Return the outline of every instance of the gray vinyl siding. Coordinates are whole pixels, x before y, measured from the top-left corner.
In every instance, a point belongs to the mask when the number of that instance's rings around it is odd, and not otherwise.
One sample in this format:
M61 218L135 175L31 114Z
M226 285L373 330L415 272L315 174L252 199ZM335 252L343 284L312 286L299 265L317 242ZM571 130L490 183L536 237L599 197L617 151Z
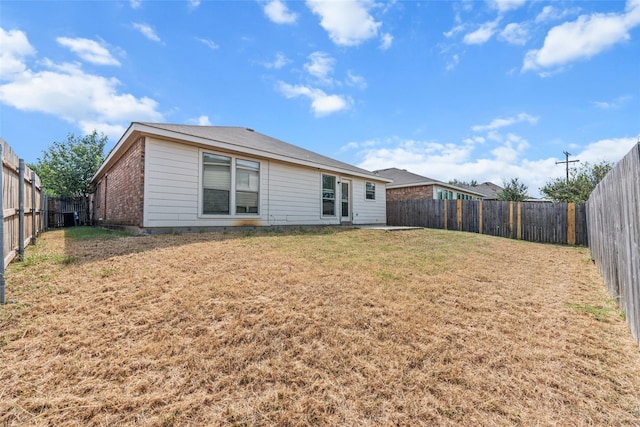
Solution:
M268 159L245 156L240 153L226 155L260 162L260 215L233 215L207 216L199 214L201 191L200 177L202 152L221 153L213 147L202 149L194 146L147 136L145 152L144 227L224 227L249 224L257 226L328 225L340 223L340 216L322 217L321 178L323 173L341 178L339 174ZM386 222L385 183L376 182L376 201L365 200L365 179L348 176L352 183L353 224L378 224ZM337 202L335 213L339 213Z
M321 172L310 168L301 168L294 165L278 162L271 162L269 173L270 190L269 197L269 207L270 219L274 225L322 225L339 224L339 217L321 217Z
M353 197L353 225L375 224L386 225L386 187L384 182L377 182L360 178L356 178L353 182L353 187L352 191ZM366 200L366 182L375 182L375 200Z

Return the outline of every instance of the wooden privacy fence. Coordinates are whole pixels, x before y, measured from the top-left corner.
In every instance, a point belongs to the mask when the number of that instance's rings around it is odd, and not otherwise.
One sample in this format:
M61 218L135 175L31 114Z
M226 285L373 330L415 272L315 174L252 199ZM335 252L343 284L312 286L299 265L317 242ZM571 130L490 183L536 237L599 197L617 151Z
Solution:
M635 341L640 343L640 178L640 143L638 143L605 177L595 188L587 203L587 218L591 255L605 282L612 296L618 300L619 306L624 312Z
M89 217L89 197L80 197L57 198L51 197L48 200L48 228L57 228L84 225L90 225L91 221Z
M418 199L414 200L387 201L387 224L397 226L417 226L450 230L464 231L536 242L576 245L587 245L586 211L585 204L536 202L513 202L462 200L433 200Z
M36 237L38 233L45 230L46 226L45 222L46 198L39 178L31 169L26 166L24 161L18 157L4 140L0 139L0 188L2 188L2 196L0 200L0 221L3 225L0 229L0 250L3 259L0 263L0 304L5 304L5 267L17 256L23 258L25 245L36 243Z

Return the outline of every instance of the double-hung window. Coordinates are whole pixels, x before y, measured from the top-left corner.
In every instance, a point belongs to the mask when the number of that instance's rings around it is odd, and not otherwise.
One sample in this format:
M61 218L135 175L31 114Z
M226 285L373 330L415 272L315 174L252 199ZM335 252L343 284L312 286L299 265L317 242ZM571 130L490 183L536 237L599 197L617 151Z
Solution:
M365 187L366 193L366 200L375 200L375 183L373 182L366 182L366 189Z
M208 153L203 153L203 214L230 214L231 171L231 159L232 158Z
M254 161L238 159L236 161L236 214L253 213L258 213L259 191L259 163Z
M209 215L259 214L260 163L258 162L210 153L202 153L202 214Z

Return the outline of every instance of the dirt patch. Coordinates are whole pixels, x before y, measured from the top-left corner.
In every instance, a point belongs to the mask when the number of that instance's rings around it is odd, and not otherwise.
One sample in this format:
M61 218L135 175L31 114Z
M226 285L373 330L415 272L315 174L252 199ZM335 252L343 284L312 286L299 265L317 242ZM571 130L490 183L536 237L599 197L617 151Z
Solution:
M74 240L57 231L42 235L36 248L29 248L25 265L13 264L8 269L7 299L16 301L0 309L0 423L11 425L487 425L640 425L640 352L614 302L610 298L585 249L529 243L480 235L434 230L383 231L326 229L311 232L195 234Z

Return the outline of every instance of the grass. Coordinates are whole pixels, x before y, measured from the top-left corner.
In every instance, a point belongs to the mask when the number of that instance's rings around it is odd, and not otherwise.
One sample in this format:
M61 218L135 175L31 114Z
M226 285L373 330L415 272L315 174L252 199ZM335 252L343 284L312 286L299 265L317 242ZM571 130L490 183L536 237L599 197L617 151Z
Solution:
M82 226L77 227L72 227L64 229L63 231L65 238L69 241L96 240L94 239L111 239L128 236L127 232L116 230L110 230L96 227Z
M0 307L0 425L413 425L640 425L640 352L591 263L585 263L586 249L529 243L472 234L431 230L391 231L326 229L280 232L205 233L136 237L91 230L46 232L26 254L32 260L7 269L7 297L16 303Z

